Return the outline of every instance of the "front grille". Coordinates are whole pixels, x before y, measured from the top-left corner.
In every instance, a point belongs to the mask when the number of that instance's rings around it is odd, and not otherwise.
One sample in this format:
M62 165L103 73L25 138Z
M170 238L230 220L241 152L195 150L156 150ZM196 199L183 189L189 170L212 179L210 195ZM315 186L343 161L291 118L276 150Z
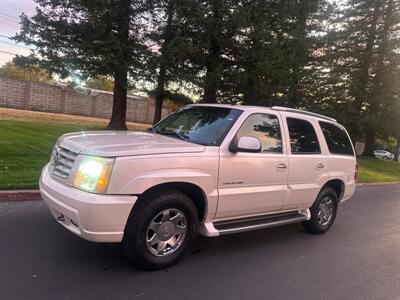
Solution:
M78 153L70 150L62 146L58 145L56 145L53 151L51 164L52 168L52 174L58 177L66 179L68 178L74 165L75 160L78 155Z

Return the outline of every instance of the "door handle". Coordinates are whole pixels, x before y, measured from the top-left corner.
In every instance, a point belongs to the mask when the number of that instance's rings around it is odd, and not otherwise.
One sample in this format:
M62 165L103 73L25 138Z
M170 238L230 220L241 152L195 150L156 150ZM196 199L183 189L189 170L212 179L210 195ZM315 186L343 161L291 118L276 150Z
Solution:
M278 163L277 166L277 170L279 171L283 171L287 169L287 165L284 163Z
M317 168L319 170L324 168L324 164L320 163L319 162L316 166L316 170Z

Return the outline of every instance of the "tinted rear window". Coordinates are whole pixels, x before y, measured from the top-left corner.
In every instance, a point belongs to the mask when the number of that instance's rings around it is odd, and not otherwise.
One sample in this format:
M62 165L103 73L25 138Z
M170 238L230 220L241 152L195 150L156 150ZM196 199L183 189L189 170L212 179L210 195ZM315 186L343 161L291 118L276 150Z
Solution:
M316 133L312 124L305 120L298 119L292 118L287 118L287 121L289 132L291 148L291 154L316 154L320 153L320 148L318 140Z
M319 123L331 154L350 155L354 155L353 149L349 138L344 129L340 126L336 124L325 122L320 121Z

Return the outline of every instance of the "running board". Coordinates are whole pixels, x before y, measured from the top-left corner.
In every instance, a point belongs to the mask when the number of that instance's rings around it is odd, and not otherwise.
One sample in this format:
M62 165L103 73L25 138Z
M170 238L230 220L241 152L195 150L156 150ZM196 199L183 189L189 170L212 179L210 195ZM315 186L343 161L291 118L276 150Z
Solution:
M308 209L307 211L282 213L272 215L256 217L244 219L229 220L225 221L221 221L213 223L214 227L218 231L219 235L223 235L243 232L248 231L273 227L303 221L309 219L309 214Z

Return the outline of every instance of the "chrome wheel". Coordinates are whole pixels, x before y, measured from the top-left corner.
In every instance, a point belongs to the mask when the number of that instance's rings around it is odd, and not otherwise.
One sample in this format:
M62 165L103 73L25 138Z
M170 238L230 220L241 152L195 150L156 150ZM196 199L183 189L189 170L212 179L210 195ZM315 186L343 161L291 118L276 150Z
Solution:
M150 253L156 256L161 257L169 255L177 250L182 244L186 236L187 230L187 220L185 214L181 211L177 209L166 209L158 214L150 223L146 233L146 246Z
M321 200L318 211L317 216L317 220L319 225L326 226L331 221L334 211L334 205L333 201L330 197L326 197Z

